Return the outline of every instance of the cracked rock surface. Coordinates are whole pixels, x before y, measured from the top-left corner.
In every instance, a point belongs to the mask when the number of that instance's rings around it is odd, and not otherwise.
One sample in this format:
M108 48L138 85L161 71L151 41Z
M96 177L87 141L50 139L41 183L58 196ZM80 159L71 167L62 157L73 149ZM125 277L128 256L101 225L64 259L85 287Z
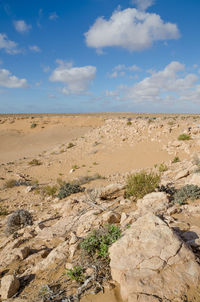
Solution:
M127 230L122 238L112 245L109 251L111 260L110 265L113 279L120 284L122 298L129 301L127 302L140 301L179 301L180 297L184 300L190 288L195 288L195 296L200 298L200 292L198 286L200 279L200 268L196 261L193 253L163 220L151 213L141 217L132 224L131 228Z

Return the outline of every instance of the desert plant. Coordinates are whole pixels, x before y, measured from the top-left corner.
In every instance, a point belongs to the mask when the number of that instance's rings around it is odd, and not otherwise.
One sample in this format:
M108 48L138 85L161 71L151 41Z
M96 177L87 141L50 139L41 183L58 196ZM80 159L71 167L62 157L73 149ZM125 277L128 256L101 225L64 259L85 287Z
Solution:
M44 298L46 302L47 301L51 301L48 299L51 299L52 302L52 300L51 297L52 298L54 293L53 292L48 285L42 285L39 291L39 297Z
M161 173L167 171L168 169L167 165L163 163L162 162L159 166L159 172Z
M160 175L157 174L152 172L151 173L147 173L144 171L131 175L128 176L127 179L126 187L125 192L125 197L128 198L132 196L136 198L136 199L141 198L142 198L147 194L153 192L158 186L160 182Z
M191 200L193 201L200 198L200 187L199 187L195 185L186 185L179 189L178 189L174 195L174 203L177 203L181 205L184 204L187 200Z
M182 141L186 140L190 140L191 139L190 135L183 133L184 134L180 134L178 137L178 140L184 140Z
M127 123L128 126L132 125L132 123L133 122L129 121Z
M181 161L180 160L178 156L175 156L173 160L172 159L172 163L176 163Z
M76 170L80 167L76 164L74 164L73 166L72 164L72 169L75 170Z
M7 180L4 184L4 188L12 188L16 186L17 186L17 181L14 179L11 179Z
M85 280L84 269L79 265L80 266L75 266L71 269L68 269L67 271L67 275L71 280L75 280L76 282L81 283Z
M33 129L34 128L36 128L37 124L36 123L32 123L30 127Z
M56 195L58 188L56 185L50 186L49 185L42 188L42 193L46 196L52 196L52 197Z
M107 258L108 256L108 251L109 247L121 237L121 231L119 227L114 225L107 225L99 229L94 229L82 242L80 246L87 254L92 255L96 254L100 257L103 258Z
M72 181L72 184L82 185L90 182L91 181L99 179L104 179L106 178L100 175L101 174L96 173L96 174L89 176L90 175L82 176Z
M33 223L31 214L27 211L23 209L19 209L21 210L16 210L16 211L12 213L12 215L8 217L6 231L7 234L11 234L13 233L17 230L23 227L28 225L32 225L32 223Z
M1 207L0 208L0 216L5 216L9 214L9 212L5 209Z
M74 147L76 145L70 142L67 147L68 149Z
M62 184L59 190L59 191L58 195L57 195L59 199L62 199L70 195L75 193L84 192L85 188L83 188L76 184L69 183L65 183L63 184Z
M42 164L39 160L35 159L31 160L28 164L33 166L37 166Z

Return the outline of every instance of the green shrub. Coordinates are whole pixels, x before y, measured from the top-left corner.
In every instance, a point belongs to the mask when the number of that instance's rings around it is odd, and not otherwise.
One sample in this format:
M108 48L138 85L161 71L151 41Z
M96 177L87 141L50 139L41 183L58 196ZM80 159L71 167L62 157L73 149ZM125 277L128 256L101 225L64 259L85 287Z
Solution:
M178 137L178 140L190 140L191 139L190 135L183 133L184 134L180 134Z
M36 123L32 123L30 127L32 128L32 129L36 127L38 125Z
M160 175L157 174L152 172L151 173L147 173L144 171L140 172L132 175L129 175L127 178L127 182L125 192L125 197L128 198L132 196L133 196L137 199L142 198L147 194L153 192L158 186L160 182Z
M37 166L42 164L39 160L35 159L31 160L28 164L33 166Z
M85 280L84 269L80 266L75 266L71 269L68 269L67 271L67 275L71 280L75 280L75 281L80 283L84 281Z
M56 185L50 186L49 185L42 188L42 193L46 196L52 196L52 197L56 195L58 188Z
M58 195L57 195L59 199L63 199L63 198L67 197L72 194L82 192L86 189L81 187L77 184L67 183L65 183L61 185Z
M195 185L186 185L181 188L177 190L177 191L174 195L174 203L177 203L181 205L184 204L187 200L191 200L193 201L200 198L200 187L199 187Z
M98 229L94 229L82 242L80 246L86 253L90 255L94 255L96 254L101 258L107 258L108 256L108 251L109 247L121 237L121 231L119 227L114 225L108 225Z
M172 159L172 163L176 163L181 161L180 160L178 156L175 156L173 160Z
M127 123L128 126L132 125L132 123L133 122L129 121Z
M159 172L161 173L167 171L168 169L167 165L166 165L163 163L161 163L159 167Z

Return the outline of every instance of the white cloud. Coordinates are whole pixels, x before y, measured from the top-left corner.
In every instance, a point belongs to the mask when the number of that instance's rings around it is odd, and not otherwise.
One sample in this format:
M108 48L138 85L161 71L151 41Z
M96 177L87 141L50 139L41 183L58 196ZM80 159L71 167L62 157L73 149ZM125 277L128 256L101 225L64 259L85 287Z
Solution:
M53 21L57 19L58 17L57 13L55 12L51 13L49 16L49 20Z
M29 49L34 52L41 52L41 49L36 45L31 45L33 46L29 46Z
M25 24L27 23L23 20L17 20L13 22L14 24L14 26L17 32L18 31L20 33L27 33L32 27L31 25Z
M56 60L59 65L53 72L50 77L50 81L55 82L60 82L66 84L66 85L62 90L63 93L68 95L69 94L84 94L87 90L90 84L95 77L96 75L96 67L92 66L77 67L73 67L71 62L67 63L60 60Z
M149 7L153 5L155 1L153 0L132 0L132 2L131 0L132 4L136 5L139 10L143 10L144 11Z
M132 71L137 72L141 71L141 68L136 65L128 66L127 66L124 64L120 64L116 66L112 69L112 74L108 73L108 77L111 78L116 78L120 76L125 76L127 71L132 72Z
M98 18L85 35L86 39L86 44L90 47L94 48L99 49L106 47L111 47L115 46L122 47L131 51L138 51L146 49L152 46L155 41L173 39L177 39L179 36L179 31L176 24L170 23L169 22L165 23L160 17L159 15L140 11L134 8L129 8L121 11L119 10L114 11L110 19L108 21L102 17Z
M152 101L158 101L167 100L172 95L174 99L178 99L180 100L185 98L189 99L189 96L193 95L193 99L195 98L194 93L198 91L196 83L199 78L194 74L188 74L184 76L179 75L180 72L184 71L185 67L184 65L178 62L174 61L167 65L163 70L158 72L154 72L150 77L147 77L141 81L128 88L126 92L126 97L130 99L135 102Z
M11 54L16 54L20 52L20 51L17 47L17 43L13 42L15 41L8 40L7 35L5 34L1 34L0 32L0 49L4 49L6 53Z
M0 86L2 86L8 88L24 88L28 87L26 79L20 79L10 73L10 71L5 69L0 69Z
M108 74L108 77L113 78L117 78L118 76L118 72L116 71L112 72L114 73Z

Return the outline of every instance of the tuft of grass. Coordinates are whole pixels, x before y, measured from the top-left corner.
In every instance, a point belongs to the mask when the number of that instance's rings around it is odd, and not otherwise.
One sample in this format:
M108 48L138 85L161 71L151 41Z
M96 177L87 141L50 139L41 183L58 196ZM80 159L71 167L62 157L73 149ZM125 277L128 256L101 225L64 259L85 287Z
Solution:
M9 215L9 212L5 209L1 207L0 208L0 216L4 216Z
M58 188L56 185L50 186L49 185L42 188L42 193L46 196L50 196L54 197L56 195Z
M80 283L84 282L85 278L84 272L85 270L79 265L80 266L75 266L71 269L68 269L67 271L67 275L71 280L75 280L76 282Z
M153 192L158 186L160 182L160 175L157 174L152 172L150 173L146 173L145 171L141 171L141 172L131 175L128 176L127 179L126 187L125 192L125 196L126 198L130 198L132 196L136 198L137 199L142 198L147 194Z
M14 179L11 179L7 180L4 184L4 188L12 188L16 186L17 186L17 181Z
M31 160L28 164L34 166L38 166L42 164L39 160L35 159Z
M129 121L127 123L128 126L132 125L132 123L133 122Z
M36 123L32 123L30 127L31 129L36 128L37 124Z
M173 160L172 159L172 163L176 163L181 161L180 160L178 156L175 156Z
M177 203L181 205L185 204L187 200L191 200L193 201L197 199L200 199L200 187L199 187L195 185L186 185L179 189L178 189L174 195L174 203Z
M74 147L76 145L74 144L71 142L70 142L67 147L68 149Z
M85 188L82 188L80 185L71 183L63 183L60 187L59 192L57 196L60 199L62 199L71 195L72 194L78 193L80 192L84 192L85 190Z
M75 164L76 165L72 165L72 169L76 170L79 169L79 166Z
M178 140L184 140L182 141L186 140L190 140L191 139L190 135L183 133L184 134L180 134L178 137Z
M101 258L108 258L108 251L109 247L121 237L121 231L119 227L114 225L107 225L99 229L94 229L82 242L80 246L82 250L83 250L89 255L93 256L96 254Z
M167 165L163 163L161 163L159 167L159 172L161 173L167 171L168 169Z
M106 178L100 175L101 174L96 173L96 174L89 176L90 175L82 176L72 181L72 184L83 185L90 182L91 181L99 179L104 179Z

